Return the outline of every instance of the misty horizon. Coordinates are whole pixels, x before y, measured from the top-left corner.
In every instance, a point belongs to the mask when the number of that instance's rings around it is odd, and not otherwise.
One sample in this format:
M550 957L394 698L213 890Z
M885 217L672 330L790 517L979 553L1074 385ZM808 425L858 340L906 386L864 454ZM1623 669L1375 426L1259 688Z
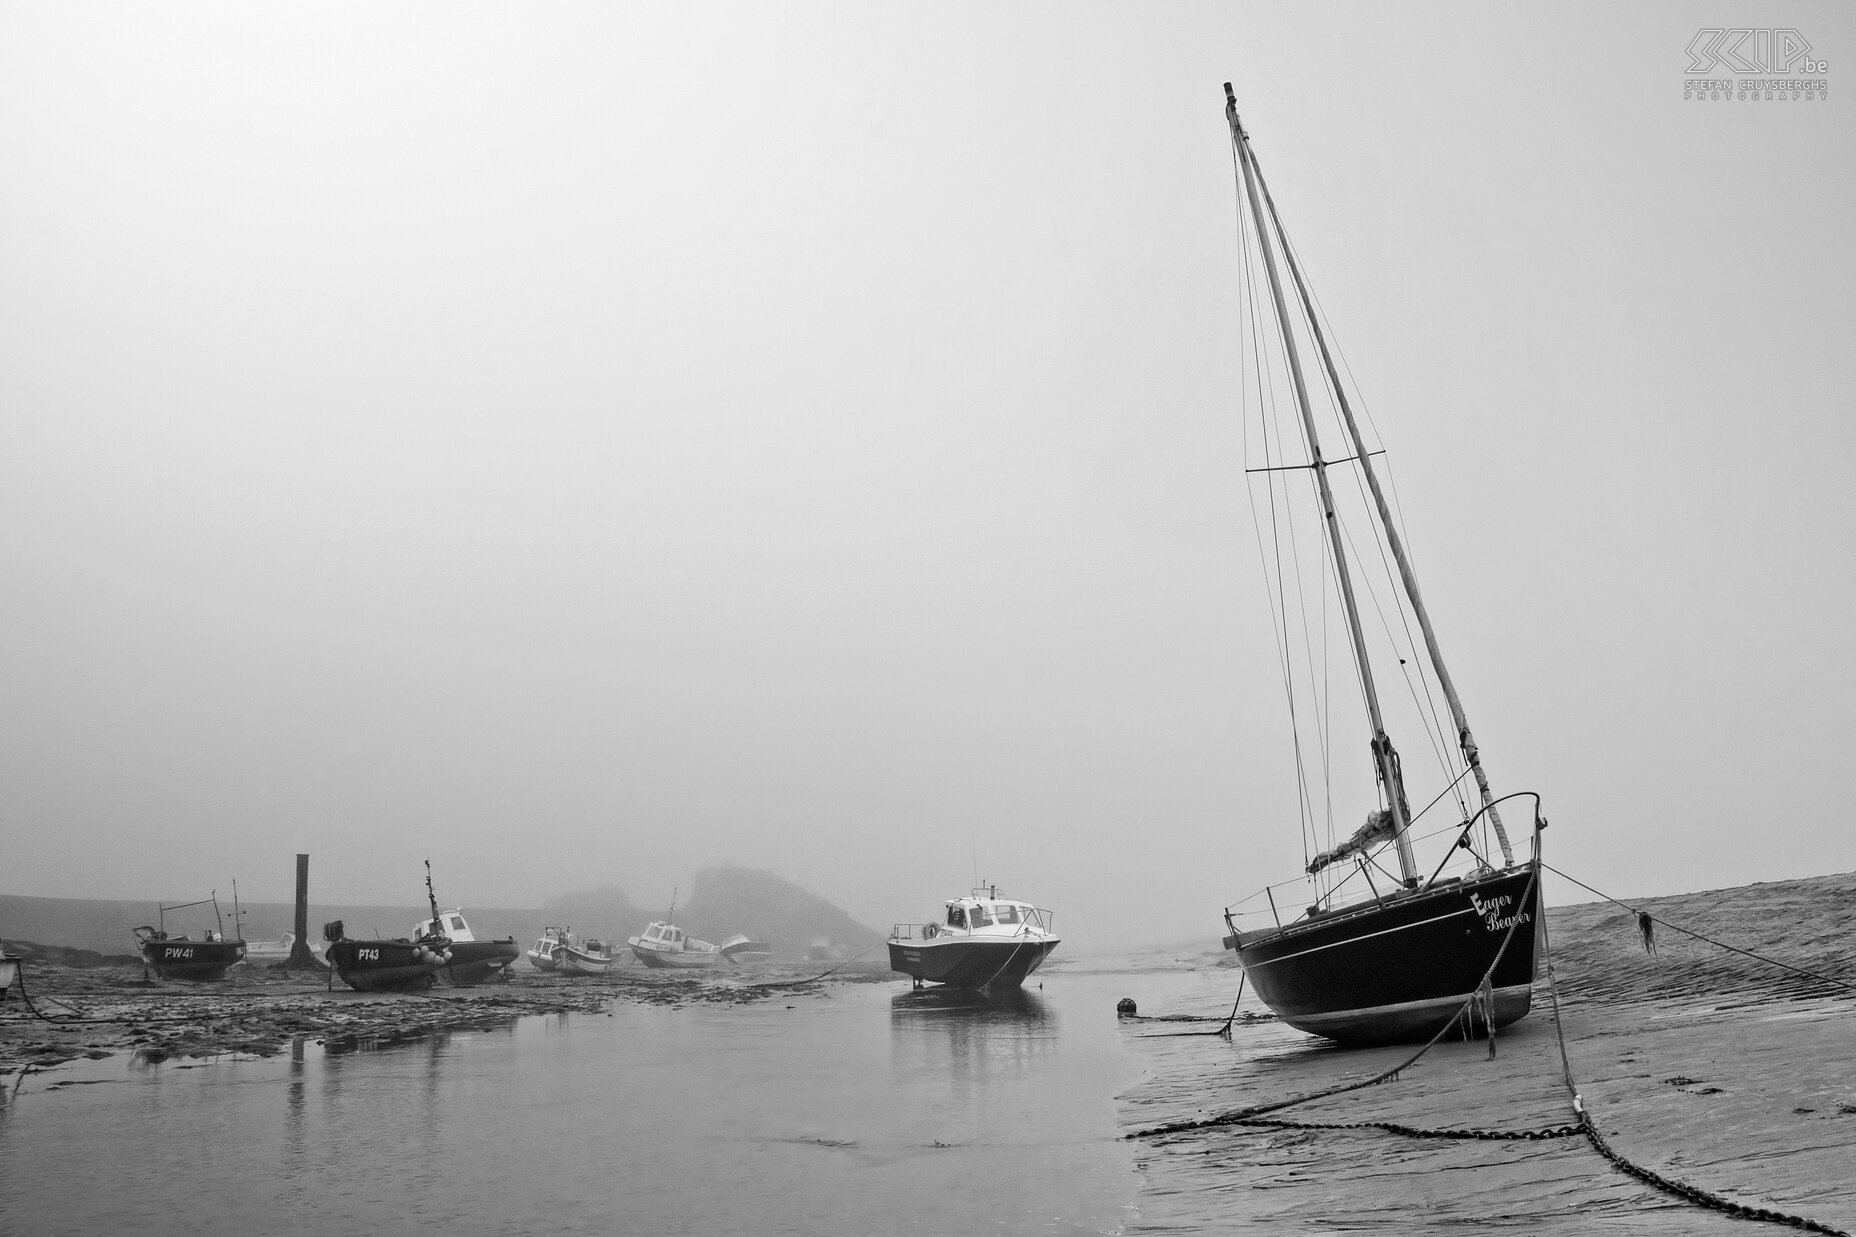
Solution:
M75 4L0 8L0 762L1 893L68 898L188 898L217 887L290 900L296 852L312 855L312 900L418 905L427 857L450 904L524 907L607 883L650 907L719 862L776 873L882 931L983 883L1052 910L1069 944L1217 943L1221 908L1302 871L1295 762L1244 468L1234 181L1221 85L1227 80L1379 436L1432 613L1496 790L1544 796L1546 861L1615 896L1644 897L1856 869L1839 772L1856 724L1856 663L1838 628L1852 601L1851 545L1856 246L1846 220L1856 147L1844 100L1699 105L1682 97L1701 16L1684 9L1211 5L889 8L748 5L267 9L203 2L145 10ZM1340 836L1374 807L1367 733L1333 727ZM1811 3L1783 14L1833 66L1856 40L1852 9ZM1549 877L1550 902L1587 896Z

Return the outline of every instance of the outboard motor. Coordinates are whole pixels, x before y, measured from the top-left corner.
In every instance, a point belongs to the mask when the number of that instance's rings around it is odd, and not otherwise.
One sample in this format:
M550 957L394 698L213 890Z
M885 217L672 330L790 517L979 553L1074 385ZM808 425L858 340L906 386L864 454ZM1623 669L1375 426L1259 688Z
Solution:
M325 923L323 931L324 939L330 942L342 940L345 934L343 920L338 920Z

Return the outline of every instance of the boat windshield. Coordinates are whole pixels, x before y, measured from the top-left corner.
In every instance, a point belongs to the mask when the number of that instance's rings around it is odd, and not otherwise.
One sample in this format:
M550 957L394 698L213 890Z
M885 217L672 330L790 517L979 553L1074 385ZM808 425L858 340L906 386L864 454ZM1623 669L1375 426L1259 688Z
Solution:
M992 908L982 905L977 905L968 910L970 927L977 928L989 926L995 922Z
M949 927L965 927L965 922L962 909L956 906L949 906L946 921Z

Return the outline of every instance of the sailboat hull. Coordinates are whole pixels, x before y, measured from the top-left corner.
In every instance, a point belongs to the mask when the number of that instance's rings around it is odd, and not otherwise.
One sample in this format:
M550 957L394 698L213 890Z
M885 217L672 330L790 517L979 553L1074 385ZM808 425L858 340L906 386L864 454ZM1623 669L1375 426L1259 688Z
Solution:
M1522 1018L1530 1009L1540 917L1539 884L1526 866L1299 921L1285 927L1228 938L1254 991L1286 1024L1345 1043L1368 1044L1423 1041L1460 1015L1492 964L1493 1022L1497 1028ZM1482 1030L1486 1018L1474 1013L1470 1026Z

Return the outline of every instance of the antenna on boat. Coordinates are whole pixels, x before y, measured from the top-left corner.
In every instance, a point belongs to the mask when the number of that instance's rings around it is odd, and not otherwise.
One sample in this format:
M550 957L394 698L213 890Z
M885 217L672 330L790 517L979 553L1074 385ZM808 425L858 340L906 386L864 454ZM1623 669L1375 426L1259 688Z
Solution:
M431 910L432 929L435 935L444 935L443 928L439 916L432 879L430 862L428 857L424 862L426 870L426 882L428 890L428 900Z
M233 886L235 909L235 936L239 939L243 940L242 921L242 911L240 907L236 885L236 879L233 879Z

